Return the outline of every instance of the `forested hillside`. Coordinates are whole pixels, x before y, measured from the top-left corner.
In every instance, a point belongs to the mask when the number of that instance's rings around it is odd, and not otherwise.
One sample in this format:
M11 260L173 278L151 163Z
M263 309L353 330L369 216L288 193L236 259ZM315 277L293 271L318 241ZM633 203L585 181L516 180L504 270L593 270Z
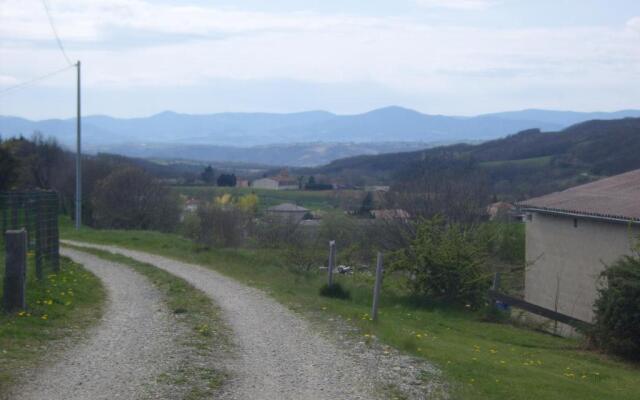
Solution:
M422 151L358 157L339 160L317 169L313 172L333 176L340 180L353 183L384 181L393 185L409 185L421 176L455 170L457 179L464 180L470 170L481 171L494 194L511 199L517 199L561 189L601 177L640 168L640 118L627 118L607 121L598 120L581 123L557 132L542 132L538 130L528 130L504 138L475 145L462 144L439 147Z

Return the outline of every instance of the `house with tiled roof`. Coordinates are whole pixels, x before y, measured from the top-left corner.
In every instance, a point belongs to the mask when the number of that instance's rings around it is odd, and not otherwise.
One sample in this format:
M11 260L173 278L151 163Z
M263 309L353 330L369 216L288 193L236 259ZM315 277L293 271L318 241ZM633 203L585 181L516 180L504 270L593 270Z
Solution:
M640 169L524 201L517 206L525 213L526 245L525 301L568 315L586 322L591 322L594 316L593 306L598 294L598 287L602 284L599 277L603 270L622 256L632 254L640 236Z

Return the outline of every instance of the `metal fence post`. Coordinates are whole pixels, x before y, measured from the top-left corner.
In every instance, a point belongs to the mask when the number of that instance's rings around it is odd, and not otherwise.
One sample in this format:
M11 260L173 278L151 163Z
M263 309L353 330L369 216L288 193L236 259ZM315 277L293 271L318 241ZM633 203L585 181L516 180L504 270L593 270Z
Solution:
M336 248L336 244L333 240L329 242L329 250L328 275L328 286L331 287L333 286L333 272L335 264Z
M373 301L371 314L371 318L376 322L378 315L378 309L380 293L382 281L383 273L383 254L380 252L378 252L377 257L376 274L373 295Z
M6 255L4 284L3 307L5 311L11 312L17 309L24 309L26 305L25 290L26 292L26 267L27 237L25 228L19 230L7 231L5 234L5 243Z

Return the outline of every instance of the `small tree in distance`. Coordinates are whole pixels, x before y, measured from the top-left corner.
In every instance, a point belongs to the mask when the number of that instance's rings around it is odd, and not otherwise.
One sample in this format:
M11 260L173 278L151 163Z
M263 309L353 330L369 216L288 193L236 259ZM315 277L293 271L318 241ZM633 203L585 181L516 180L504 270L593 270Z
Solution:
M203 171L200 175L201 180L205 183L208 184L214 184L216 180L215 175L215 171L210 164Z
M218 177L217 181L217 185L221 187L235 187L237 182L237 178L236 178L235 174L222 174Z

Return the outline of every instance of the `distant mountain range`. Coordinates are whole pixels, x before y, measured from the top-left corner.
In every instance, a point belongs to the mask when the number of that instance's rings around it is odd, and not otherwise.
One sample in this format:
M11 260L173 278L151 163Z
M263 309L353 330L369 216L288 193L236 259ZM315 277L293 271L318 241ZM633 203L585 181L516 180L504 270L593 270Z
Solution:
M412 150L426 144L483 141L497 138L523 130L535 128L545 131L557 131L576 123L596 119L606 120L640 116L640 110L627 110L610 113L589 113L541 110L529 110L497 113L468 117L431 115L400 107L393 106L354 115L338 115L324 111L314 111L285 114L263 113L223 113L200 115L181 114L168 111L148 117L127 119L96 115L83 117L83 140L89 151L109 151L132 156L197 159L215 161L232 157L234 162L243 158L275 165L316 165L351 155L398 151L409 142L414 143ZM64 145L73 146L75 139L75 119L54 119L35 121L9 116L0 116L0 136L7 137L21 135L29 136L37 130L46 136L54 136ZM286 143L287 146L257 147L248 152L238 148ZM340 147L321 145L317 143L349 143ZM320 157L328 148L333 150ZM395 142L392 147L384 143Z

